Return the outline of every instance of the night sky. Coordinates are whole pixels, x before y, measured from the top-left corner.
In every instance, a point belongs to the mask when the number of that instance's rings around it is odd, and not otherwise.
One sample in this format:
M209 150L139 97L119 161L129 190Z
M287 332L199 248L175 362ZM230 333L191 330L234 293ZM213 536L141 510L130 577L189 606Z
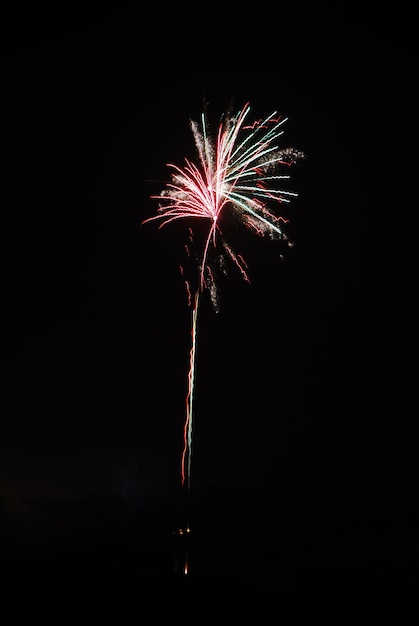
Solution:
M69 624L106 615L110 623L164 623L257 624L275 608L280 624L406 623L417 614L412 594L418 582L419 525L416 418L407 398L412 379L405 364L410 314L408 264L398 271L414 205L407 191L417 160L412 137L418 64L408 15L365 16L348 6L333 8L322 2L277 9L279 17L243 15L239 26L231 16L187 19L175 10L131 9L67 14L62 10L3 15L1 48L2 368L2 409L0 443L0 548L15 598L32 598L6 614L48 618L66 615ZM299 194L284 210L289 221L285 229L294 247L258 238L234 224L228 236L247 261L250 285L234 270L219 282L220 312L216 314L207 296L202 299L198 331L191 500L188 509L194 534L190 555L190 577L177 576L179 546L173 533L185 520L185 495L179 483L192 320L181 275L189 222L182 220L159 231L157 223L141 224L158 209L151 196L162 190L171 176L166 164L197 158L189 120L199 120L205 102L213 130L231 104L237 110L250 101L253 120L275 111L287 117L282 147L295 146L306 158L291 168L288 187ZM193 596L211 604L204 616L183 616L182 599ZM109 609L103 588L126 607ZM73 604L64 602L71 587Z

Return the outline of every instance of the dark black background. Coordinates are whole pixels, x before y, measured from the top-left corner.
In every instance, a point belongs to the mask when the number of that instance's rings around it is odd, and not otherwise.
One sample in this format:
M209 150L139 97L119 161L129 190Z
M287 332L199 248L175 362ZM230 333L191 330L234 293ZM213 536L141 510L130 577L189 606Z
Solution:
M415 412L407 398L413 387L411 317L410 238L414 201L408 190L415 175L414 98L417 67L411 17L400 4L395 12L366 14L353 6L312 3L247 9L238 16L208 6L201 17L178 7L156 9L42 10L4 13L2 20L2 279L2 407L0 450L1 553L9 584L7 618L13 623L42 619L112 623L263 624L270 620L281 624L406 623L418 615L414 600L418 564L417 443ZM303 150L307 158L292 169L290 187L299 194L286 209L293 249L233 232L236 247L249 264L250 286L234 272L219 285L221 312L216 314L207 299L202 301L198 341L192 473L190 575L177 574L183 546L172 533L185 521L180 471L191 319L178 266L183 263L187 224L178 223L159 231L156 224L141 225L158 207L150 196L162 190L170 173L166 165L195 157L190 119L198 120L205 101L214 127L233 100L235 110L250 102L254 119L277 110L288 118L283 143Z

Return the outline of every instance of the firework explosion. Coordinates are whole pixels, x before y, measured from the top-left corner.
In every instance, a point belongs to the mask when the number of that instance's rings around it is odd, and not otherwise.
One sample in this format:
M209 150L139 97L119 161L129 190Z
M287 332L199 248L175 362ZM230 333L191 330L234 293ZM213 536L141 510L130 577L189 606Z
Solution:
M220 123L216 140L212 141L204 113L201 119L201 127L192 120L191 125L199 158L199 166L185 158L185 166L181 168L173 164L167 166L173 170L171 181L159 196L151 196L160 202L157 214L144 221L161 220L160 228L175 220L201 218L209 221L209 228L201 259L198 263L200 274L200 291L207 287L214 292L214 274L208 260L211 245L219 262L226 253L236 264L245 280L249 280L243 258L235 253L222 236L219 224L222 213L226 211L234 212L245 226L253 230L260 236L267 235L287 239L281 226L287 221L281 216L277 216L267 207L267 203L288 203L296 193L275 187L279 180L290 179L290 175L276 174L279 166L290 166L304 156L301 152L293 148L280 149L275 141L283 134L283 126L287 120L274 113L251 124L244 124L251 108L247 103L235 116L229 117Z
M260 236L268 236L288 241L282 227L287 220L277 215L267 206L289 202L298 194L277 187L279 181L283 181L291 176L277 173L279 168L292 165L304 157L303 153L293 148L280 149L276 142L283 133L283 127L287 119L275 113L251 123L246 122L251 107L247 103L240 111L221 120L215 140L210 135L205 115L201 116L201 126L192 121L191 126L199 159L198 164L186 159L183 168L171 163L167 165L172 171L171 180L159 195L150 197L159 201L158 213L142 222L160 220L159 228L176 220L186 219L190 222L198 218L208 220L208 229L201 254L197 261L198 285L193 298L189 284L187 284L192 310L192 322L190 364L186 402L186 419L184 429L184 447L182 457L182 486L186 481L190 491L194 381L198 315L200 295L205 289L209 290L212 301L216 305L216 287L213 261L223 266L226 256L230 258L240 271L244 279L249 282L246 264L242 256L236 253L224 238L220 225L220 218L225 212L234 213L242 224ZM188 227L189 233L192 238L192 229Z

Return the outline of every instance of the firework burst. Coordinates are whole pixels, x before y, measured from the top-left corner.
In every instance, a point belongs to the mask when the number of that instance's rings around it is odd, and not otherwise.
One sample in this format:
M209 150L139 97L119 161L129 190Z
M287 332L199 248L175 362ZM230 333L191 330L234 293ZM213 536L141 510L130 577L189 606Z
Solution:
M230 258L239 270L243 278L249 282L246 263L243 257L235 252L225 239L220 224L221 216L227 212L236 216L238 221L258 235L287 240L283 227L287 220L275 212L275 207L288 202L298 194L283 188L283 182L291 176L279 172L304 157L303 153L293 148L280 148L278 142L287 119L275 112L251 123L247 121L251 106L247 104L234 115L227 115L221 120L215 140L210 135L206 117L202 114L200 125L192 121L191 126L199 159L196 163L185 158L184 166L180 167L171 163L167 165L172 171L171 179L160 194L151 197L159 202L157 213L143 222L159 221L160 228L176 220L185 219L189 222L188 227L189 241L193 240L193 230L189 224L197 219L206 220L208 225L201 252L197 257L198 283L196 290L191 289L189 283L185 280L192 312L190 357L184 433L184 445L181 464L182 485L186 484L190 493L194 388L198 317L200 294L207 288L213 303L217 309L217 290L213 260L223 269L226 257ZM185 525L189 531L189 521Z
M213 295L216 290L214 283L214 273L209 262L211 248L220 264L226 254L236 264L245 280L249 281L246 263L228 244L224 238L220 226L220 217L227 211L236 214L241 222L260 236L269 236L287 240L282 226L287 220L274 212L267 206L288 203L297 193L278 187L278 182L291 178L286 174L278 174L279 167L290 166L303 157L301 152L293 148L281 149L277 143L287 119L274 112L267 117L250 123L246 122L251 107L247 103L238 113L221 121L215 141L209 133L206 117L202 113L201 126L192 120L191 126L199 159L198 165L186 158L183 168L171 163L167 165L172 171L171 180L159 195L150 197L159 201L158 213L142 223L160 219L160 228L178 219L202 219L208 221L209 226L201 257L198 261L199 277L199 288L201 292L206 286Z

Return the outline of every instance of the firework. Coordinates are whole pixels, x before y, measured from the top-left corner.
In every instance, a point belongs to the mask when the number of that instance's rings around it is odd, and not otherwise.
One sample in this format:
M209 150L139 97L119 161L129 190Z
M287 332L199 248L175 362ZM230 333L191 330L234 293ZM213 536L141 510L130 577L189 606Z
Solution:
M227 212L234 213L238 221L258 235L287 240L283 227L287 220L275 212L274 206L289 202L297 193L283 189L283 182L291 176L277 172L297 162L305 155L294 148L280 148L278 142L287 119L274 112L251 123L247 121L251 106L247 104L234 115L227 115L221 120L215 139L211 136L206 117L203 113L200 125L192 121L191 126L198 157L197 163L185 158L184 166L180 167L171 163L166 165L173 171L170 180L160 194L151 197L159 202L157 213L142 223L158 220L162 227L176 220L185 219L190 223L197 219L207 220L208 228L201 253L197 259L198 281L194 298L188 283L192 313L192 330L184 438L184 445L182 457L182 484L187 484L190 489L194 387L198 314L201 291L208 289L214 304L216 295L214 264L222 265L226 256L232 260L245 280L249 281L246 264L242 256L236 253L224 238L219 219ZM192 229L188 225L188 232L192 235Z

